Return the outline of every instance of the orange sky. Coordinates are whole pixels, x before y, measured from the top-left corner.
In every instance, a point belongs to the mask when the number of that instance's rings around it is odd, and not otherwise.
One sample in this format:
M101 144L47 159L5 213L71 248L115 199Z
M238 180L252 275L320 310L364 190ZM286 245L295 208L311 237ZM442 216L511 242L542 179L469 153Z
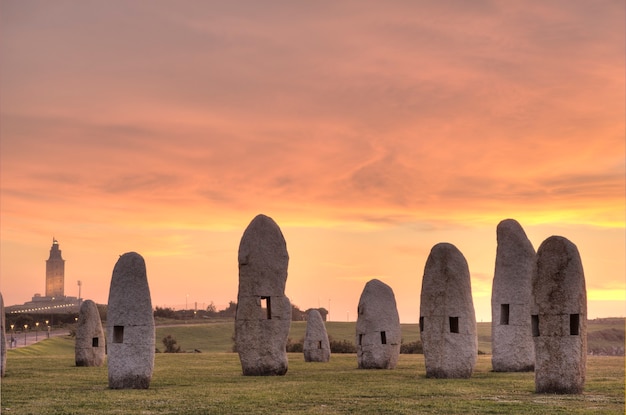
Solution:
M238 296L237 248L244 229L258 212L271 216L283 230L291 258L286 293L301 309L330 305L331 320L354 320L359 296L368 279L380 278L394 289L402 322L417 322L423 268L431 246L443 241L455 244L469 261L477 321L489 321L491 288L495 259L497 222L512 217L521 223L536 249L551 234L566 236L579 247L586 275L590 317L626 315L625 212L625 5L620 1L473 2L449 1L236 2L200 1L102 2L1 0L0 7L0 286L6 305L27 302L35 292L45 294L45 263L53 236L58 239L66 262L66 295L77 295L77 280L83 281L83 297L106 303L112 269L119 254L135 250L145 257L154 306L206 306L212 301L220 308Z

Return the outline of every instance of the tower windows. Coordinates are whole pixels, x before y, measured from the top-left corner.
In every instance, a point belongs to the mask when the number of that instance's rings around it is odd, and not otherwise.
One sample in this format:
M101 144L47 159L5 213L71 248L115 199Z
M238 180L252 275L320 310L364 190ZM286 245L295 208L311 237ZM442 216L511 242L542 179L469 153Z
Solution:
M386 339L386 333L385 331L381 331L380 333L381 339L381 344L387 344Z
M422 316L420 316L419 321L419 331L422 332L424 331L424 317Z
M99 343L99 338L97 337L93 337L92 340L92 347L98 347Z

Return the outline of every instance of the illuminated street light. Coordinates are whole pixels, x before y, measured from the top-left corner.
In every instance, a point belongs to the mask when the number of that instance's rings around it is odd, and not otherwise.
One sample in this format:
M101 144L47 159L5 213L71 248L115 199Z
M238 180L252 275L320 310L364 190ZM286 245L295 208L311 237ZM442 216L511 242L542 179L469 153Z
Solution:
M26 323L24 326L24 346L26 346L26 333L28 326Z

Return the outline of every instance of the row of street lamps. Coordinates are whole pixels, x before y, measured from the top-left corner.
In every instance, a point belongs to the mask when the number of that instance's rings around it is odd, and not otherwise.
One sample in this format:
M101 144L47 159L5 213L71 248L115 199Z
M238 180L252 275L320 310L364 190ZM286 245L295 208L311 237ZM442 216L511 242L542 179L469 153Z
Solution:
M15 328L15 324L11 324L10 326L12 335L11 336L11 348L13 348L17 343L17 339L15 338L15 334L14 330ZM24 346L26 346L28 324L24 324L23 329L24 327ZM50 336L50 331L49 320L45 320L45 321L47 328L47 338L51 337ZM41 323L37 322L35 323L36 329L36 343L38 340L38 329L40 324Z

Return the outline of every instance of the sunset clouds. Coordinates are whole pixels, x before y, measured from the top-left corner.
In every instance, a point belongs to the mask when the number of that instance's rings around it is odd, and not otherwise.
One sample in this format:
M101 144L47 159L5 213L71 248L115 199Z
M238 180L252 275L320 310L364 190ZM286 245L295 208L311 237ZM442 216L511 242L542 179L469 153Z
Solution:
M320 3L168 1L139 2L3 1L0 7L1 103L2 292L13 290L13 272L31 276L36 285L41 278L40 264L21 270L10 254L19 244L44 257L53 232L64 247L75 239L88 240L80 248L96 252L103 242L116 254L120 238L138 250L193 256L185 265L193 280L216 271L236 279L231 258L196 249L208 238L228 234L229 249L209 241L219 252L236 249L240 234L257 212L272 216L292 239L320 238L322 245L353 237L363 268L349 274L360 278L378 274L371 249L385 239L383 271L412 291L418 285L429 248L446 236L450 242L480 239L485 265L470 270L490 281L493 271L495 227L503 218L514 217L524 226L541 226L535 249L554 227L594 239L620 259L611 275L601 274L624 294L623 230L624 226L624 89L624 5L619 2L556 1L507 4L500 2L324 2ZM330 279L345 275L339 266L326 268L334 253L304 244L306 255L321 258L302 265L303 272L324 273ZM407 265L393 276L387 261ZM33 293L28 288L13 301L25 301ZM343 288L360 292L365 280ZM212 290L211 284L198 284L197 290ZM97 271L108 279L109 268Z

